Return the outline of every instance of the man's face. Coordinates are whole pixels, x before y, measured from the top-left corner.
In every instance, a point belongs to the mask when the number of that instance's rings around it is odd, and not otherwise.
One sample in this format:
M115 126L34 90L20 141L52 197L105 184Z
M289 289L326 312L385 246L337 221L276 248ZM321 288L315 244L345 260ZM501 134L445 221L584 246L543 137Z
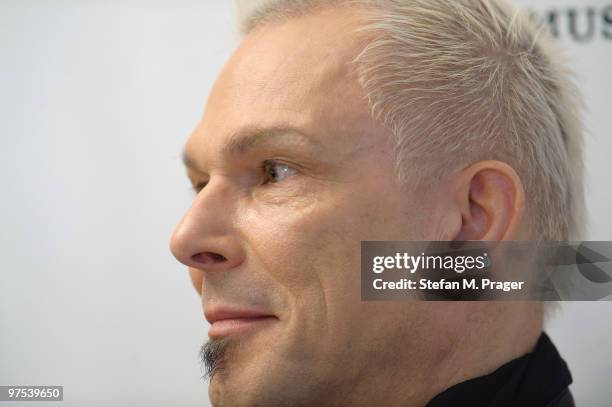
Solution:
M421 303L368 303L360 301L360 240L388 240L435 239L436 208L441 201L432 190L416 197L407 194L394 177L392 153L384 131L371 117L366 98L352 70L351 61L359 50L361 38L352 32L359 24L358 15L347 11L327 11L265 27L248 35L223 69L211 93L203 119L187 143L186 153L190 158L189 176L194 184L205 184L173 235L172 249L177 258L189 266L195 287L201 291L204 309L212 323L210 339L224 339L229 343L219 370L210 383L209 392L214 405L318 405L333 405L335 399L354 405L375 387L381 390L394 385L387 374L400 366L414 367L414 375L399 377L407 394L426 387L431 378L420 367L436 365L453 352L451 333L464 318L459 306L450 317L447 306Z

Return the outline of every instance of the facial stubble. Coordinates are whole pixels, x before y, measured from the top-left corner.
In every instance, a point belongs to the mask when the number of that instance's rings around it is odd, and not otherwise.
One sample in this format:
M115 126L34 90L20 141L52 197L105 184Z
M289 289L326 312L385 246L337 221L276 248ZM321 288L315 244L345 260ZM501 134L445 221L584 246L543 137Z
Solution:
M223 338L221 339L212 339L204 343L201 348L199 353L201 364L202 378L209 381L212 380L214 376L222 371L223 366L223 362L226 356L227 348L229 344L229 340Z

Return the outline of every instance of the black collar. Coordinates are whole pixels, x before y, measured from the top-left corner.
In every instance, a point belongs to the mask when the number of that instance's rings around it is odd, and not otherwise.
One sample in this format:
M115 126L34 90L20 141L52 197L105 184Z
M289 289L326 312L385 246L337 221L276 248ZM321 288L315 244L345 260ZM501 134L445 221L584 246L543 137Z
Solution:
M546 334L542 333L533 351L523 356L508 362L490 374L465 381L449 388L432 399L426 407L442 407L459 406L482 407L565 407L574 405L568 386L572 383L572 378L567 366L555 347Z

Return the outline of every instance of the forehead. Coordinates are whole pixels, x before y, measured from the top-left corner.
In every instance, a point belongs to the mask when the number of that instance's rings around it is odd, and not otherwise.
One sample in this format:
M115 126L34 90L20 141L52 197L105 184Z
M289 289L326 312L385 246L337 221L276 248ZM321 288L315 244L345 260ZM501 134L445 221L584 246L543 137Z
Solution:
M209 97L203 118L187 145L188 150L220 151L230 135L239 132L241 128L290 127L300 129L305 133L323 137L333 134L336 142L342 142L342 136L355 137L355 131L360 132L372 125L366 96L357 79L352 61L362 49L363 36L355 32L362 24L361 13L348 9L341 8L317 11L311 14L265 25L256 29L247 35L224 67L213 87Z

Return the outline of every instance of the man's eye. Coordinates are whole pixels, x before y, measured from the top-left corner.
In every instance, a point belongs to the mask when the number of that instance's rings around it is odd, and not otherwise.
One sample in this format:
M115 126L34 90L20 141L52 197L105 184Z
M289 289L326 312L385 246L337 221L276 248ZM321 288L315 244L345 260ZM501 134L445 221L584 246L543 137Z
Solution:
M262 166L262 168L265 177L264 184L271 183L276 183L281 181L288 177L295 175L298 172L295 169L285 164L273 161L265 161Z

